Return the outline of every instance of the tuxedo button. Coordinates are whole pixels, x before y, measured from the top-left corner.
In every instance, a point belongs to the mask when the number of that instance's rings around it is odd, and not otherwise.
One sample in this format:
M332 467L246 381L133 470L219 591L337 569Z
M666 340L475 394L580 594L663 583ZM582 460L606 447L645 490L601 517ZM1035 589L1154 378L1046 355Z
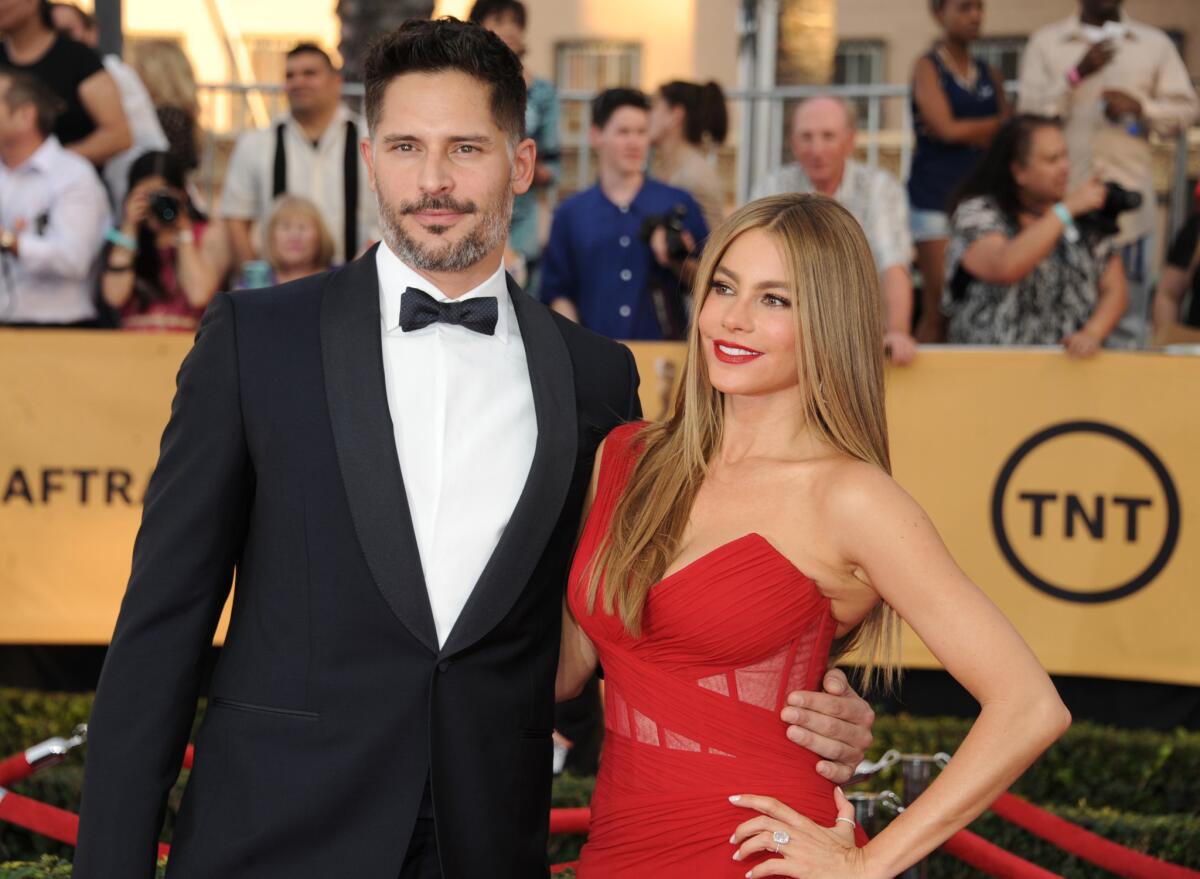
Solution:
M443 661L438 664L438 670L443 673L447 672L450 667L451 663L448 661Z

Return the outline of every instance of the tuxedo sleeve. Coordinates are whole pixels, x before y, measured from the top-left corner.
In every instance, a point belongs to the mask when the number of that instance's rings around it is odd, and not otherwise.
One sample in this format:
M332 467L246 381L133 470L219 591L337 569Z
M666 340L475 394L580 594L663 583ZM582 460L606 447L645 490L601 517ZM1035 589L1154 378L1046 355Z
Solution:
M234 305L227 294L217 294L203 318L194 345L180 368L170 419L162 437L159 460L147 489L141 525L134 546L131 575L102 671L90 724L79 840L73 875L78 879L149 879L154 875L157 843L169 790L177 778L195 711L202 665L212 639L243 544L254 476L244 438L239 391Z
M626 421L639 421L643 416L639 393L640 377L632 351L627 346L621 345L626 356L629 378L628 386L629 388Z

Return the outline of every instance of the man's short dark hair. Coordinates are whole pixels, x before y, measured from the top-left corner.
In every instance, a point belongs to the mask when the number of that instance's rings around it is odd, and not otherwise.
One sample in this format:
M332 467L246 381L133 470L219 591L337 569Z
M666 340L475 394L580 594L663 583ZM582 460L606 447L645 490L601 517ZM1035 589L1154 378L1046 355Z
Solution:
M319 46L312 42L306 41L299 43L286 53L286 58L290 59L296 56L304 54L312 54L320 56L324 61L329 69L336 71L336 68L327 52Z
M495 121L514 144L525 136L526 87L520 60L496 35L478 25L449 18L435 20L411 19L397 29L377 39L370 47L364 62L365 110L369 132L374 132L380 118L384 94L392 79L408 73L462 72L489 86L491 90L490 108Z
M518 27L523 30L526 28L527 16L525 5L519 0L476 0L468 15L468 21L477 24L482 24L487 19L493 17L502 17L506 15L512 15Z
M593 99L591 107L592 124L599 128L603 129L614 113L623 106L631 106L644 111L648 111L650 106L647 96L640 90L620 87L608 89L600 93Z
M65 103L51 88L38 78L26 72L0 66L0 80L8 80L8 88L4 95L4 101L9 111L14 112L25 105L31 105L35 108L36 124L41 135L46 136L52 134L59 115L66 109Z

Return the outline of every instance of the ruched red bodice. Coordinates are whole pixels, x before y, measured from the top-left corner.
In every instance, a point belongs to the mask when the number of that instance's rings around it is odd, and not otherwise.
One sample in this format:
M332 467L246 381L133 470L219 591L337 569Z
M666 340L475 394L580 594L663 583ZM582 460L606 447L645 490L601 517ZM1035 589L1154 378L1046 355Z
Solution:
M614 429L605 443L596 496L574 561L568 595L572 612L598 651L605 679L605 743L592 806L592 824L579 869L580 879L653 876L657 879L739 878L761 857L735 863L729 837L738 824L758 814L729 804L730 794L749 793L773 796L826 827L836 818L832 784L815 773L817 755L788 741L780 714L789 691L819 688L836 625L827 598L759 533L748 533L718 547L661 580L649 591L641 638L629 637L619 617L605 613L599 596L594 613L587 612L588 564L608 529L613 509L636 461L638 424Z

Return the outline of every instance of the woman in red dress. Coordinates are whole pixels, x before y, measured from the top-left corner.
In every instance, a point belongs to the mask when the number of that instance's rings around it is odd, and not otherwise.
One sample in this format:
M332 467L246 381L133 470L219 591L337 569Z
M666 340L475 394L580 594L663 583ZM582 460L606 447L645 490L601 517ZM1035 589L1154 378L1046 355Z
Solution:
M559 696L572 694L600 663L606 682L606 738L579 879L799 876L891 877L921 858L980 813L1068 726L1070 717L1039 662L998 610L955 564L922 509L891 479L884 406L881 308L875 268L863 232L847 211L821 196L790 195L760 200L740 209L713 233L704 251L695 286L696 318L673 414L664 423L622 426L609 435L598 453L588 514L571 576L558 681ZM815 772L816 756L790 744L779 717L788 691L814 688L828 663L857 645L870 678L894 679L898 618L903 617L983 709L952 762L919 800L868 844L839 788Z

